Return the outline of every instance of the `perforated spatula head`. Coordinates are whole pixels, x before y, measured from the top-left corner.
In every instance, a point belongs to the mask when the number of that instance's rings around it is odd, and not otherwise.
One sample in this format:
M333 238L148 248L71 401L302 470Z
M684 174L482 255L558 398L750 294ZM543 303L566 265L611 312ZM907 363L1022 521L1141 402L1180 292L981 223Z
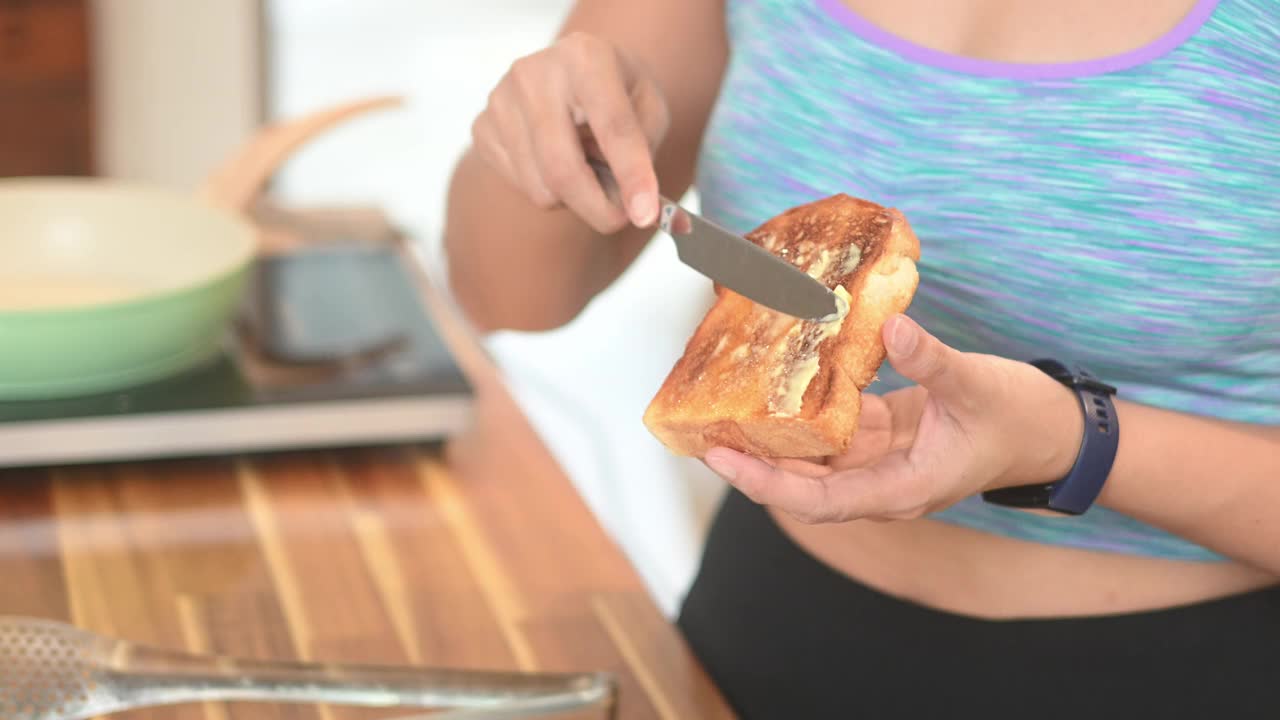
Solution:
M104 706L99 668L117 643L81 631L62 623L0 617L0 717L9 720L66 720L72 718L90 717L98 712L93 708Z

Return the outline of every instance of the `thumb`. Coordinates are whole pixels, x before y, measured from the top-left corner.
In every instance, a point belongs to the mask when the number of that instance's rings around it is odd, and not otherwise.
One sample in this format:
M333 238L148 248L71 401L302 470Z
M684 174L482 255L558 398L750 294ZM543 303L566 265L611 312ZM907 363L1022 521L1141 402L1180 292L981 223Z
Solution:
M926 331L914 321L900 314L891 318L884 326L882 333L889 359L894 369L907 378L922 386L941 399L959 399L974 392L976 386L971 382L975 375L969 357L948 346Z

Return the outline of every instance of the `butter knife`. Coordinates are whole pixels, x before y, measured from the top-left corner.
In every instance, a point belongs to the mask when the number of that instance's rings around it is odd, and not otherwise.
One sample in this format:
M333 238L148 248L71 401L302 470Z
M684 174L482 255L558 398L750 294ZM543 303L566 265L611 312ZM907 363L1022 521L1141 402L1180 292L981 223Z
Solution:
M758 245L682 207L672 200L660 196L659 228L674 240L681 261L716 282L763 306L801 319L825 320L837 317L843 312L842 301L829 289L802 270ZM591 157L588 161L610 200L621 206L622 202L616 180L608 166Z

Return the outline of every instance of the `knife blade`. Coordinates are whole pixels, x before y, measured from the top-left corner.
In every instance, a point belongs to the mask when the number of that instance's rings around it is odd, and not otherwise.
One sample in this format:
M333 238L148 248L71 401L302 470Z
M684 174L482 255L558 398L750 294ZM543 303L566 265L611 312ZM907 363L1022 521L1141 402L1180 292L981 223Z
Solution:
M682 207L672 200L660 196L659 228L674 240L680 260L707 277L758 304L801 319L824 320L837 316L844 311L841 300L828 288L807 273L758 245ZM588 159L609 199L621 205L617 184L609 168L598 160Z
M821 320L836 315L841 311L838 298L834 293L811 276L765 249L662 197L660 228L673 238L682 262L717 282L759 304L802 319Z

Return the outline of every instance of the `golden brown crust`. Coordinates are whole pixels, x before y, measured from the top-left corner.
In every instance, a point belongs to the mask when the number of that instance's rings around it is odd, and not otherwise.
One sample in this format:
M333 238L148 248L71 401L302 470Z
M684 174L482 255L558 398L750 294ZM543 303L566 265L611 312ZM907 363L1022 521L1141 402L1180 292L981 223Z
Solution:
M907 309L917 287L918 241L901 212L842 194L788 210L748 234L747 238L810 272L831 288L842 286L851 295L850 313L837 327L799 320L764 308L731 291L717 286L717 298L644 414L645 425L674 453L701 457L711 447L723 446L766 457L813 457L843 452L857 429L861 390L871 383L886 354L879 334L886 319Z

